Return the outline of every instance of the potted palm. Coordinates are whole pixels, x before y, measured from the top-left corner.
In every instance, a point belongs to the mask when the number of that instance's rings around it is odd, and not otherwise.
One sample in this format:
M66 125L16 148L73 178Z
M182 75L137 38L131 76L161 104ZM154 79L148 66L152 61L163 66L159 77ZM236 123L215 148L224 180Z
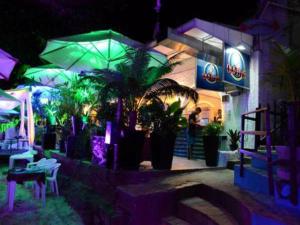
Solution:
M218 162L218 156L219 140L219 136L223 128L222 124L218 122L210 122L207 126L203 128L203 141L204 149L206 164L208 166L217 166Z
M124 150L120 149L120 153L124 153L120 156L120 161L126 164L130 164L132 169L139 167L139 159L143 146L145 132L135 130L137 122L139 108L148 103L150 99L158 98L160 96L178 94L189 97L196 101L198 97L197 92L190 88L181 85L171 79L164 79L162 76L171 72L172 70L178 63L172 59L163 61L158 65L153 66L150 53L145 50L147 49L128 49L127 54L127 61L116 66L116 70L111 70L105 69L99 70L95 70L91 72L85 72L86 79L91 79L98 87L101 106L104 105L108 102L117 102L117 107L115 121L117 130L123 130L125 136L114 138L116 141L121 139L120 148L124 147ZM127 153L125 152L135 150L135 152ZM116 132L120 136L121 131ZM123 160L122 155L125 157ZM132 159L134 162L130 162Z
M180 105L180 101L176 101L166 108L161 102L157 101L152 101L152 103L148 105L143 107L141 113L144 121L152 121L153 125L153 131L151 134L151 139L152 167L155 169L171 169L173 157L173 153L177 132L181 129L187 127L187 122L186 118L182 116L183 109Z
M83 122L84 116L88 116L90 111L95 108L96 102L95 90L92 84L86 80L79 79L75 77L64 85L56 87L55 95L57 95L57 120L61 128L62 134L62 141L66 143L66 150L67 156L71 158L78 157L84 155L83 153L86 149L86 145L89 141L88 132L86 131L83 132L83 128L86 127ZM64 144L62 143L61 147L63 148Z
M228 135L230 139L229 142L230 140L230 146L229 144L230 150L234 151L238 149L238 144L240 137L240 132L238 130L234 130L230 129L227 131L227 135Z

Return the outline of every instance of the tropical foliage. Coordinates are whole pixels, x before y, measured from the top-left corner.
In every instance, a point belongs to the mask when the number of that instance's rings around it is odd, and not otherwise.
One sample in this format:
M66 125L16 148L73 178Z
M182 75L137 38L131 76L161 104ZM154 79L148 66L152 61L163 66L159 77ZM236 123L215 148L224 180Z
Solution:
M203 128L203 135L208 136L219 136L220 134L223 130L223 125L221 123L217 122L212 121L214 122L210 122L207 126Z
M238 148L238 144L240 137L240 132L238 130L234 130L230 129L227 132L228 137L229 135L230 141L229 139L230 143L230 149L232 150L236 150Z
M271 52L272 54L271 62L272 68L267 74L265 81L271 84L273 89L280 93L281 96L283 96L284 100L291 101L295 101L300 100L300 94L299 90L300 86L300 82L299 78L300 74L300 51L297 49L293 49L287 48L283 46L276 42L273 42L273 48Z
M75 78L67 84L69 85L64 85L58 86L52 91L51 96L52 99L44 106L44 110L48 116L53 116L56 118L56 122L60 125L63 125L66 120L71 116L75 116L79 118L86 116L96 107L97 103L97 98L95 95L95 90L93 86L89 81Z
M170 106L166 106L160 101L153 100L150 104L144 105L141 107L140 114L140 120L143 126L150 128L155 132L161 134L163 137L167 134L172 133L176 135L179 130L183 128L187 127L187 119L181 115L184 109L184 108L180 106L181 104L180 100L173 102Z
M196 91L188 87L180 85L175 81L171 79L161 79L163 75L170 73L176 65L178 65L175 58L172 58L158 66L150 66L150 54L144 49L133 50L132 48L127 51L127 61L118 65L116 71L108 70L95 70L91 73L85 73L87 79L91 80L97 84L99 91L99 99L102 105L106 105L104 103L118 100L118 104L117 117L121 117L123 114L123 122L127 123L130 127L135 127L137 113L141 106L145 104L152 99L158 99L160 96L165 95L170 96L174 94L178 94L183 96L192 98L196 102L198 98L198 95ZM129 119L126 115L130 115L134 115Z

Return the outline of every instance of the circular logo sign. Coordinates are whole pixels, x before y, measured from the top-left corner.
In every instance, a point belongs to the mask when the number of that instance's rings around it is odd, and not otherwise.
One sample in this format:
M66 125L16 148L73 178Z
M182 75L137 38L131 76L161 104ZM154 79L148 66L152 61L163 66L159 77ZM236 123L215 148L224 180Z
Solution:
M204 73L202 75L203 79L207 81L208 83L213 84L220 80L219 76L219 72L218 68L215 64L209 63L207 63L204 67Z
M239 81L240 81L246 77L246 68L244 60L242 54L237 50L233 48L232 47L228 53L227 63L226 67L227 71L232 77L234 80Z

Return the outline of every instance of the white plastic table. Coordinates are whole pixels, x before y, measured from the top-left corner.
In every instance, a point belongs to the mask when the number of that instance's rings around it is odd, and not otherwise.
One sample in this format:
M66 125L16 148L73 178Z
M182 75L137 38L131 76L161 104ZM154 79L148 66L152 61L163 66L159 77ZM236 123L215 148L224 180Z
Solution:
M45 174L45 172L37 172L39 173L32 171L33 172L27 171L26 173L20 174L11 174L11 172L9 172L7 180L7 200L9 211L13 211L16 188L17 181L22 181L20 182L29 181L35 181L35 196L37 199L41 198L43 202L43 206L45 206L46 196Z
M219 151L219 159L218 166L221 167L225 167L227 166L227 162L231 160L239 160L239 154L238 150L233 151L229 150L231 151L227 150L229 151Z
M29 161L29 162L33 162L34 154L36 152L31 151L27 151L27 152L20 154L11 155L9 158L9 169L12 169L14 166L14 162L15 160L19 160L23 159Z

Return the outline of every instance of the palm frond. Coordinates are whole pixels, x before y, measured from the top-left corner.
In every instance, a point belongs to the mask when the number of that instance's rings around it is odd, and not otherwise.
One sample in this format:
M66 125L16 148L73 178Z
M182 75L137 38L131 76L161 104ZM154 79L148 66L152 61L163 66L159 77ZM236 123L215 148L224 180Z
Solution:
M179 95L183 96L187 98L191 98L195 103L198 99L198 93L193 89L179 84L174 80L166 78L165 79L161 79L155 82L147 91L144 96L145 99L149 99L154 97L155 96L162 96L160 95L168 96Z

